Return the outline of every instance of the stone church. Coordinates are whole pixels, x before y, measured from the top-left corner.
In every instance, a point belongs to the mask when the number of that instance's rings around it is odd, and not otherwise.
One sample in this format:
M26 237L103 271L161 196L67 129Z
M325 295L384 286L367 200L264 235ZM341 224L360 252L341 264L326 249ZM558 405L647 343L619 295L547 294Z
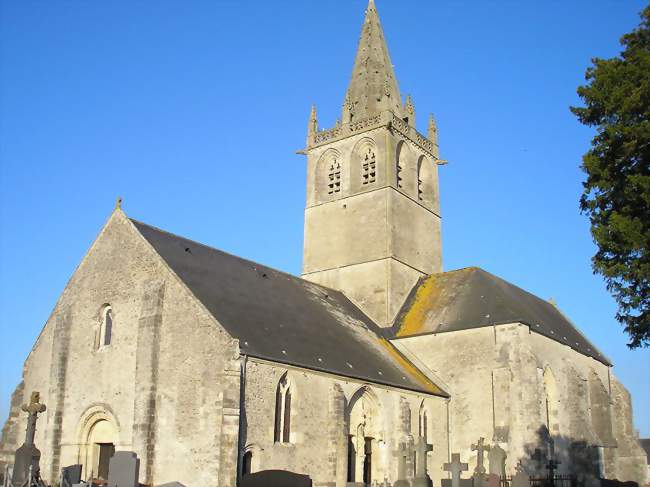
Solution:
M297 277L223 252L128 217L118 204L69 281L25 361L22 380L12 396L10 413L2 431L0 461L9 462L23 438L25 416L20 409L34 390L48 407L39 420L35 444L42 450L41 476L54 483L62 466L81 463L85 476L105 477L110 456L117 450L134 450L140 458L141 482L154 485L177 480L185 485L232 487L247 473L277 469L309 475L316 486L381 485L439 485L453 452L473 468L478 460L475 445L481 437L507 454L503 474L511 475L517 467L541 476L549 438L553 439L560 472L578 474L585 468L597 476L645 482L645 456L635 435L629 394L612 373L612 364L554 305L477 267L442 271L438 167L441 163L436 124L430 117L427 136L416 131L416 110L410 97L403 103L374 2L369 1L341 119L330 129L321 129L312 108L304 152L308 168L302 277Z

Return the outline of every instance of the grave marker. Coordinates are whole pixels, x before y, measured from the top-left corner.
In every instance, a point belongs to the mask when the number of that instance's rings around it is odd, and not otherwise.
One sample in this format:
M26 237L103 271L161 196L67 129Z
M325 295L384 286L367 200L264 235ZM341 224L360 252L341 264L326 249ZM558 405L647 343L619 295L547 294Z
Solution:
M135 452L125 451L119 451L114 453L109 462L108 487L139 487L139 473L140 461Z
M22 410L28 413L28 417L24 444L16 450L12 478L13 485L18 486L22 486L27 483L31 485L33 478L40 478L40 470L39 463L41 454L34 444L34 440L36 429L36 424L38 415L46 410L46 405L39 403L40 397L39 392L33 391L30 398L30 403L22 406Z

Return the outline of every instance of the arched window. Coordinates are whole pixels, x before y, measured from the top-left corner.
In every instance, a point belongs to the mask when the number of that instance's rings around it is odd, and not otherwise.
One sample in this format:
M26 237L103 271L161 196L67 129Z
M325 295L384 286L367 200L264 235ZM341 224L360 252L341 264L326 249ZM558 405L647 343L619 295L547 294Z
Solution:
M424 206L436 210L437 188L435 169L433 163L423 156L418 160L417 169L417 195L418 199Z
M341 165L338 157L336 155L331 158L328 167L328 194L332 195L341 191Z
M249 475L252 471L252 463L253 453L251 450L247 451L246 451L242 459L242 476Z
M553 373L549 367L546 367L543 373L544 401L542 405L543 419L545 420L545 424L550 434L558 434L560 429L559 420L560 401L557 384Z
M96 344L96 348L100 348L104 346L110 345L112 337L113 319L113 313L111 305L105 305L102 309L100 317L100 325L97 343Z
M276 406L275 417L274 440L276 442L288 443L290 440L291 403L291 388L286 373L279 381L276 391Z
M376 156L373 147L368 147L366 151L362 155L362 178L361 180L363 185L373 184L376 180Z
M427 410L426 410L423 402L420 407L419 416L419 436L423 438L425 442L428 441L428 419Z
M403 189L403 181L404 175L403 173L404 169L404 152L403 148L405 142L401 141L398 146L396 154L396 185L398 189Z

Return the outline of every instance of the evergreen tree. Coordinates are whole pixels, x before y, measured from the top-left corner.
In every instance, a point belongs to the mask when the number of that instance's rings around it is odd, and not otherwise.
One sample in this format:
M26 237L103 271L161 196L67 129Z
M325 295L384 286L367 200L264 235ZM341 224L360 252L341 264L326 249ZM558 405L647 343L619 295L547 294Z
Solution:
M583 157L582 168L587 175L580 201L581 211L590 217L591 233L599 249L592 259L594 272L603 275L608 288L618 303L617 319L624 327L630 338L629 348L646 347L650 344L650 5L641 14L642 22L636 29L622 37L621 44L625 47L619 56L611 59L593 59L586 73L587 85L579 87L577 91L585 107L570 107L581 123L596 128L596 134L591 143L591 148Z

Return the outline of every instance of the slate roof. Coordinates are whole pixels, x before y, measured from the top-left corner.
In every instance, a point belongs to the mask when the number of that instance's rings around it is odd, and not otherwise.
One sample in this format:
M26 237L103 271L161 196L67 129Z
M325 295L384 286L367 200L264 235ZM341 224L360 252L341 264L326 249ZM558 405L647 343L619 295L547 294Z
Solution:
M450 332L516 322L525 323L533 331L564 344L607 365L611 365L608 359L552 304L524 290L477 267L469 267L464 269L431 275L421 279L411 292L400 312L393 328L394 337L399 338L426 334Z
M254 357L376 383L432 394L448 396L407 359L383 336L379 327L353 304L342 293L169 233L135 220L131 220L137 229L189 289L231 336L239 340L241 353Z

